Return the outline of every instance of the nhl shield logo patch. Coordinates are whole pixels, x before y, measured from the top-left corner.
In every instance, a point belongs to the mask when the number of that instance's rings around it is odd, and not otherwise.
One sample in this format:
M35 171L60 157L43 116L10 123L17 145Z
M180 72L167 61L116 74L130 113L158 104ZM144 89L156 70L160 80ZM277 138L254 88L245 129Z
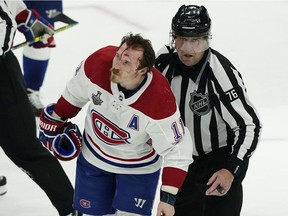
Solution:
M201 94L203 93L198 93L195 91L192 93L190 93L191 99L190 97L189 106L193 113L198 114L196 115L201 116L207 114L210 110L210 105L208 95L207 93L203 95Z

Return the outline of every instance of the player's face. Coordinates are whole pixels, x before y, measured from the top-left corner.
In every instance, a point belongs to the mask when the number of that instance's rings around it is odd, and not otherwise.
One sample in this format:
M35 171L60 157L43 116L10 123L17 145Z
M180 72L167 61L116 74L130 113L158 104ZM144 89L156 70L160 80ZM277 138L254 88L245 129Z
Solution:
M137 70L140 64L140 59L141 59L143 55L143 51L142 50L138 50L132 49L127 47L126 43L124 43L119 49L113 59L112 68L110 69L111 73L110 80L115 83L122 83L131 81L135 81L135 79L139 79L140 76L141 78L141 70Z
M179 57L183 64L187 66L192 66L198 63L202 58L204 54L204 53L209 47L208 41L202 37L183 37L177 36L175 40L175 46Z

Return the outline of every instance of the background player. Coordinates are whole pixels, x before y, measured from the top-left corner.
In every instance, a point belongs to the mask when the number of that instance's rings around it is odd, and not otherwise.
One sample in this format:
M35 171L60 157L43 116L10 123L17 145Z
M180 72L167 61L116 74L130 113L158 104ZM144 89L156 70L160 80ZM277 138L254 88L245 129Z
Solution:
M43 84L48 65L51 54L51 48L47 47L46 48L38 49L32 46L25 46L23 49L23 69L25 85L27 90L28 97L32 105L35 115L39 116L44 106L41 101L40 91L39 91ZM24 0L24 2L29 9L34 9L38 11L42 17L48 21L54 27L54 22L53 17L58 13L62 13L63 9L62 0L52 1L30 1Z

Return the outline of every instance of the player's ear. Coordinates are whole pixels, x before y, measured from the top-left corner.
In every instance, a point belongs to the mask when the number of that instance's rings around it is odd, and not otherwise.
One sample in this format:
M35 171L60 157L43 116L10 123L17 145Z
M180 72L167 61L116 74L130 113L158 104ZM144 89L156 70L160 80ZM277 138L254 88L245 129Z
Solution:
M145 67L139 70L139 74L143 75L147 73L149 71L148 68L149 67Z

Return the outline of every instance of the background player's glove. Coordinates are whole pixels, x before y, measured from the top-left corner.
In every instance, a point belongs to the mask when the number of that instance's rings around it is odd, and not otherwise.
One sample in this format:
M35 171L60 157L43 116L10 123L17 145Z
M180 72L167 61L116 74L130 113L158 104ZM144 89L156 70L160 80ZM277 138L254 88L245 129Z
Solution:
M82 135L77 125L76 124L68 123L67 126L62 134L57 135L53 141L52 146L53 152L56 158L60 159L65 161L74 159L76 157L80 154L81 150L82 140Z
M38 12L32 9L32 10L27 9L22 11L16 16L16 20L18 25L18 30L24 34L27 41L33 41L35 37L42 36L42 38L39 42L33 43L30 45L36 48L51 47L56 47L53 35L55 33L54 30L53 26L47 21L43 18L42 18Z
M66 121L59 119L54 118L52 115L55 105L56 104L50 104L44 109L43 110L40 115L40 121L39 128L40 126L39 133L39 139L40 141L48 150L53 151L52 146L53 141L56 136L63 133L65 126L66 128L67 121Z

